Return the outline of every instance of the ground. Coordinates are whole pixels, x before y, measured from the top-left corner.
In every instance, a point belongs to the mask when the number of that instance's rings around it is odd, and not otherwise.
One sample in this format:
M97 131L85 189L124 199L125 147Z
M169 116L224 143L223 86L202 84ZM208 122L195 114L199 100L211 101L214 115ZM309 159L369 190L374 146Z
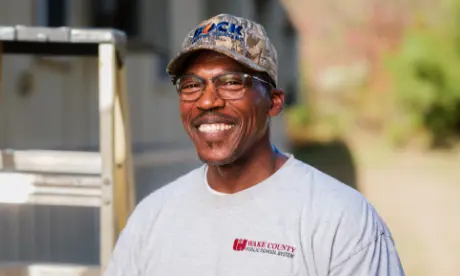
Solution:
M459 275L460 267L460 150L456 149L431 151L411 150L395 150L385 146L373 137L365 137L361 136L350 138L348 144L354 157L357 170L357 187L375 206L389 226L393 234L404 267L408 276L433 276L437 275L450 276Z

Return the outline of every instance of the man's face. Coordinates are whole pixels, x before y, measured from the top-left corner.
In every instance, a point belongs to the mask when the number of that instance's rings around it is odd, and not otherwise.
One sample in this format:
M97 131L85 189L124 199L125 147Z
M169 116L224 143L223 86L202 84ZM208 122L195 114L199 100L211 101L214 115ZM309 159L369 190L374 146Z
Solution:
M189 63L184 74L198 76L206 80L203 93L197 101L180 101L181 118L185 129L195 145L199 157L203 162L214 165L228 165L241 157L258 142L267 133L270 116L276 116L281 112L284 101L284 95L281 90L271 89L259 81L255 81L244 89L244 93L241 98L234 100L225 100L219 97L211 80L213 77L232 72L243 73L250 73L247 69L229 57L212 52L201 52Z

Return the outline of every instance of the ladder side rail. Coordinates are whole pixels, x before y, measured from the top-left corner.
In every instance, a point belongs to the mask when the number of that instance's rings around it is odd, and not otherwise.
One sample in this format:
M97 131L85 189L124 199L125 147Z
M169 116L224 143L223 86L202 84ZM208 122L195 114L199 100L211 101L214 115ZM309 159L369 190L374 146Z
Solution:
M132 153L131 132L128 101L126 91L126 85L125 64L121 59L117 70L117 92L115 106L115 160L116 164L115 169L115 181L114 186L115 190L114 194L115 198L115 218L117 227L116 234L118 235L126 225L128 218L135 206L134 181L133 162Z
M99 44L99 55L98 59L99 69L99 95L100 147L101 159L102 195L102 203L100 211L100 257L101 271L104 271L110 259L115 242L116 236L115 230L114 209L114 172L115 164L114 151L115 147L114 138L115 134L114 126L114 122L116 87L116 50L114 44Z
M2 91L3 85L2 81L3 79L3 53L4 55L3 47L3 43L4 42L0 41L0 101L4 100L3 99Z

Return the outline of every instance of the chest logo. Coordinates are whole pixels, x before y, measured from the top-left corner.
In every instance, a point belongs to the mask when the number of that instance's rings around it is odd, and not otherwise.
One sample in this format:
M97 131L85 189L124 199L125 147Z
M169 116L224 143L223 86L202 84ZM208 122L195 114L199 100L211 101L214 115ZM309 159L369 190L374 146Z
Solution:
M272 242L262 241L257 241L245 239L238 238L234 240L233 247L233 251L245 251L257 253L261 253L274 255L283 257L294 258L296 248L290 245Z

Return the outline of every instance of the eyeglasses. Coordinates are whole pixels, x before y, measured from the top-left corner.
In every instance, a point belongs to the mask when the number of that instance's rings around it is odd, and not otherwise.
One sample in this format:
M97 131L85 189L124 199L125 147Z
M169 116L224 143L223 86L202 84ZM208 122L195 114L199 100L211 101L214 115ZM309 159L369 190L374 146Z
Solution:
M221 99L228 100L236 100L242 98L247 88L252 86L255 80L256 80L268 85L273 88L272 84L258 77L243 73L227 73L215 76L209 79L213 84L216 92ZM206 83L207 79L194 75L183 75L175 80L174 83L181 100L186 101L197 101L202 95L206 87Z

